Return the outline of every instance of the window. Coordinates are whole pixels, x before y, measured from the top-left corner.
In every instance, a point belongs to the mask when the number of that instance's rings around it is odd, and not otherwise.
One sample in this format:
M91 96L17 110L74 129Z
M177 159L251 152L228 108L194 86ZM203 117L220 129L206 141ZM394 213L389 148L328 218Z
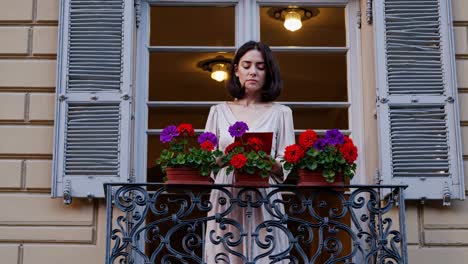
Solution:
M337 127L350 133L361 151L355 183L365 183L362 115L359 30L359 0L304 0L300 1L248 0L159 0L135 1L135 5L125 0L102 3L90 0L60 1L59 46L57 54L57 77L52 197L65 197L65 202L71 202L71 197L103 197L102 182L113 182L158 180L154 166L159 147L157 138L161 128L169 122L191 121L201 130L210 105L229 99L222 83L210 79L210 73L204 70L204 63L216 57L229 60L240 45L249 40L262 40L270 45L279 61L285 84L285 91L279 100L293 109L297 132L308 127L321 130ZM414 199L461 199L465 197L456 81L450 10L450 0L424 0L416 6L393 0L373 1L378 96L377 104L381 175L385 183L410 184L406 197ZM280 11L292 5L306 16L301 29L294 32L287 31L278 19L285 15ZM433 145L437 150L437 155L426 155Z
M162 129L170 123L191 122L199 132L203 129L211 105L231 99L224 87L224 82L218 82L210 78L210 73L199 66L202 62L218 57L232 60L236 48L251 39L263 41L270 46L279 62L284 83L284 90L278 101L291 107L293 111L296 133L311 127L321 132L331 128L339 128L351 135L359 145L361 131L359 102L359 67L349 67L349 65L357 65L358 35L357 11L358 1L345 1L315 4L311 1L293 2L295 6L304 12L310 12L310 17L304 21L300 30L292 32L285 28L282 21L275 18L275 14L292 6L285 2L246 1L240 0L198 4L194 1L153 1L142 6L142 20L138 33L138 44L136 120L135 164L137 181L161 181L161 175L155 161L161 149L159 135Z

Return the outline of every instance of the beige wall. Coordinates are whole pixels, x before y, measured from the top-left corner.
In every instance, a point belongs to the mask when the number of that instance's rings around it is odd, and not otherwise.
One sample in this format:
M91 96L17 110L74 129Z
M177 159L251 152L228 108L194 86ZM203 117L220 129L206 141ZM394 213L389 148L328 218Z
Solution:
M103 263L105 254L105 203L95 201L91 202L75 200L72 206L65 206L60 199L54 200L50 198L50 187L53 131L57 29L58 0L0 0L0 87L0 255L2 264L63 263Z
M105 204L101 201L74 200L73 206L64 206L61 200L51 200L50 187L53 129L58 0L0 0L0 6L9 6L0 10L0 116L0 255L4 264L57 263L103 263L105 252ZM409 203L407 215L410 263L462 263L462 259L468 259L468 202L454 202L452 207L442 207L440 202L422 204ZM363 19L362 36L363 65L364 108L365 112L366 170L371 180L378 165L375 111L375 88L372 29ZM453 0L458 83L464 146L465 171L468 171L468 127L468 0ZM366 1L361 1L363 11Z

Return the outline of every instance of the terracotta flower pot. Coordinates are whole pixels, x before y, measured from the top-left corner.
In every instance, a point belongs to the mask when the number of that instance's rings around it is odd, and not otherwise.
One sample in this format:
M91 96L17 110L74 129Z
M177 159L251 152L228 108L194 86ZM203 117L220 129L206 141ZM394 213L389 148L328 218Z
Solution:
M176 184L199 185L209 185L214 184L210 176L202 176L198 169L185 167L178 168L171 167L166 168L167 179L166 184Z
M315 187L344 187L344 178L342 173L336 173L335 176L335 180L333 183L327 182L325 178L322 176L322 172L321 170L317 171L312 171L305 169L299 169L298 172L298 186Z
M239 187L258 187L265 188L269 187L269 177L264 178L259 175L261 174L249 174L236 171L234 171L235 180L234 185L234 186Z

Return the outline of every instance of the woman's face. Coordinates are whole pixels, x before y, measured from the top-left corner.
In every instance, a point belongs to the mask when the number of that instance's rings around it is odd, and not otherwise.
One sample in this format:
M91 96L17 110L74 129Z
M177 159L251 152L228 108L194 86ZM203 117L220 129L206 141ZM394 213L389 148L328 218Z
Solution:
M235 74L239 79L241 86L245 87L245 95L254 95L260 92L265 82L265 75L266 77L265 68L265 63L262 55L260 51L254 49L245 53L239 60L239 64L235 66Z

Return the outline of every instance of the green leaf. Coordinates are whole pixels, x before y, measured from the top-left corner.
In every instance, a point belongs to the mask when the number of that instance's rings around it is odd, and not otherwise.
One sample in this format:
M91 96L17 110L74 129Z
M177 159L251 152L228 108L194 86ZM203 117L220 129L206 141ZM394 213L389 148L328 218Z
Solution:
M346 162L346 160L341 156L340 156L336 158L336 161L341 164L347 163Z
M306 153L306 155L311 157L315 157L319 155L319 151L318 150L314 148L310 148Z
M334 177L330 177L332 178L325 178L327 182L332 183L334 182Z
M187 156L187 162L191 163L194 162L194 157L192 155L188 155L190 156Z
M251 152L247 154L247 158L250 160L251 160L255 161L259 159L259 155L256 155L258 154L252 151Z
M317 169L318 164L315 162L311 163L307 163L306 166L308 169L312 171Z
M333 177L335 176L335 172L331 170L323 170L323 173L322 173L324 177Z
M201 175L203 176L207 176L209 173L209 168L203 167L201 169Z
M185 164L185 155L183 154L178 154L176 158L176 163L179 164Z

